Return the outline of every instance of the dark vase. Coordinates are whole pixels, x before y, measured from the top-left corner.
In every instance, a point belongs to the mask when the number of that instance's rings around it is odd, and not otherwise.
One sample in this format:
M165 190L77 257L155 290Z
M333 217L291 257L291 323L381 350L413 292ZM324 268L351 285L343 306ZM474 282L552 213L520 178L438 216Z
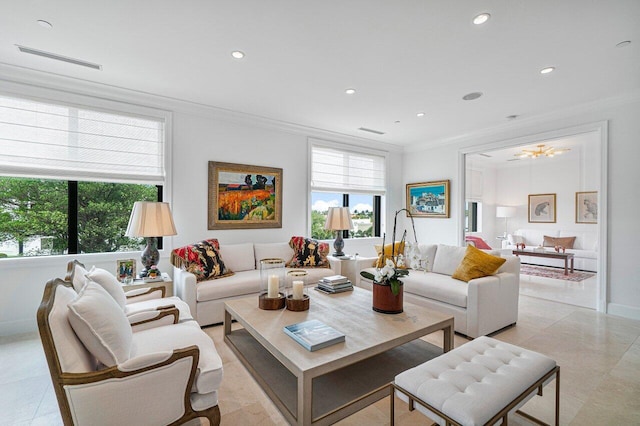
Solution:
M387 314L397 314L403 312L403 284L400 283L398 295L394 295L390 285L383 285L373 282L373 305L372 307L374 311Z

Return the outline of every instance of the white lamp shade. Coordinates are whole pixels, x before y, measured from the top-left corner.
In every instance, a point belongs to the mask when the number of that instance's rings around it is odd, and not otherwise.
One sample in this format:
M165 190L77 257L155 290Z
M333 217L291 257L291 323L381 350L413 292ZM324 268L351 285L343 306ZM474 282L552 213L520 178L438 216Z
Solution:
M327 218L325 224L325 229L337 231L338 230L348 230L353 229L353 223L351 218L351 214L348 207L329 207Z
M125 235L129 237L155 237L176 235L177 234L169 204L162 202L148 202L140 201L134 203L127 230Z
M516 208L515 207L507 206L497 206L496 209L496 217L501 218L505 218L514 217L516 212Z

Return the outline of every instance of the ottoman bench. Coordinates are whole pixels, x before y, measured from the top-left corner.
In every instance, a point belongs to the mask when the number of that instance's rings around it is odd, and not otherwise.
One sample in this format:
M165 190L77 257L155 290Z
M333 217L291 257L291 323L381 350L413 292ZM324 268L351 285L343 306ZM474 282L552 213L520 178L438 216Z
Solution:
M499 424L507 425L507 415L515 409L517 413L539 424L546 424L517 409L536 394L542 395L542 388L555 377L556 383L555 416L555 424L559 425L559 396L560 368L555 361L541 354L484 336L476 339L440 356L397 375L391 386L391 425L394 425L394 391L403 400L409 403L409 410L417 409L442 425L459 425L470 426ZM419 405L414 408L414 402Z

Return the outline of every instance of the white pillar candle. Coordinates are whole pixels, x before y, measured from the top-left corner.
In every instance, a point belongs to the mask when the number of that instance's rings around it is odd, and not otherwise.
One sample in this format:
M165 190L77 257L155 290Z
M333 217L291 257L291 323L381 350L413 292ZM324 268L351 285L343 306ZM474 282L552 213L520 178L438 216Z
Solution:
M293 292L293 299L299 300L303 299L303 293L304 285L303 281L294 281L292 282Z
M267 297L270 298L277 298L279 295L279 280L277 275L270 275L268 279L268 286Z

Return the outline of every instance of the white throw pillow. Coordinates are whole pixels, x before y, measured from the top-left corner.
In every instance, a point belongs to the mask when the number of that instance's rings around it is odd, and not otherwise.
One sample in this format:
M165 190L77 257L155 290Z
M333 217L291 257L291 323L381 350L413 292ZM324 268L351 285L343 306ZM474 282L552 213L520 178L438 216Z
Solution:
M93 282L89 281L74 300L68 304L69 312L69 321L75 333L87 349L103 364L109 367L122 363L129 359L132 342L132 329L123 311L103 287Z
M514 245L524 243L524 237L517 235L509 234L507 237L508 244L510 245Z
M466 253L466 247L462 247L438 244L435 256L435 258L433 262L432 271L436 273L448 275L453 275L453 274L464 257Z
M76 292L79 293L87 282L87 278L84 276L87 274L87 270L79 264L74 263L73 268L72 280L72 284Z
M118 281L114 275L103 269L94 267L85 275L88 279L98 284L104 288L118 304L123 311L126 304L126 296L122 287L122 284Z

